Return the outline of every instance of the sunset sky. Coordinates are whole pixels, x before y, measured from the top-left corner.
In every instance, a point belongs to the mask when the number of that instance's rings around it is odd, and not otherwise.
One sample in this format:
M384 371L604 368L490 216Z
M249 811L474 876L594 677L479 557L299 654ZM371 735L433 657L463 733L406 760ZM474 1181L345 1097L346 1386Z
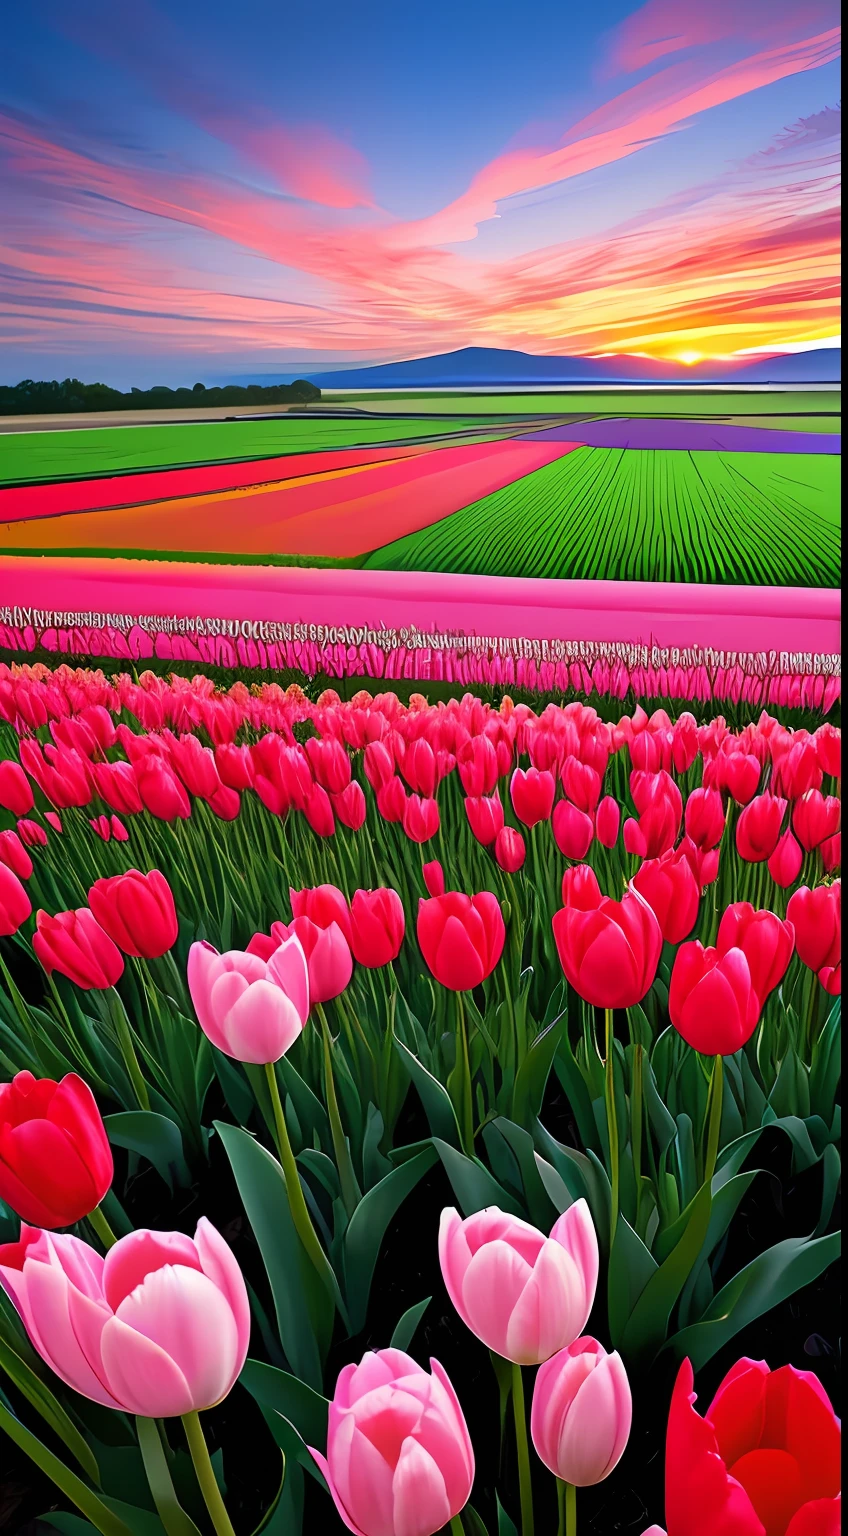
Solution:
M0 75L0 382L72 374L125 387L301 371L486 345L557 354L639 353L688 359L828 340L839 333L838 196L839 131L838 6L831 0L650 0L638 9L619 0L539 0L524 11L511 0L371 0L294 6L260 0L37 0L6 10Z

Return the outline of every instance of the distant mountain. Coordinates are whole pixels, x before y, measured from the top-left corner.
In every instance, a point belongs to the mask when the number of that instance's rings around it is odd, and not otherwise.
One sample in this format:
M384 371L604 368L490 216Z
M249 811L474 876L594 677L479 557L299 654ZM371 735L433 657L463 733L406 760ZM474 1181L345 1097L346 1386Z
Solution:
M594 384L726 382L834 382L840 379L841 352L837 349L821 349L806 353L778 355L771 358L687 366L681 363L633 356L602 358L538 356L515 350L491 348L465 348L451 353L362 368L352 368L308 376L321 389L371 389L460 388Z

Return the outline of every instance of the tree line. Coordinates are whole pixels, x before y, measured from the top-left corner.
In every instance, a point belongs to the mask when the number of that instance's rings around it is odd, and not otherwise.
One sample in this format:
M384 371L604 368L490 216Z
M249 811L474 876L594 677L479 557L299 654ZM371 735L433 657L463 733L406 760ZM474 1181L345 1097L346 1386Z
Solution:
M143 391L135 388L125 393L101 383L86 384L76 379L37 381L26 379L13 386L0 386L0 415L34 414L155 409L174 409L203 406L269 406L285 404L307 404L321 399L321 390L307 380L299 379L290 384L207 387L201 383L176 389L159 385Z

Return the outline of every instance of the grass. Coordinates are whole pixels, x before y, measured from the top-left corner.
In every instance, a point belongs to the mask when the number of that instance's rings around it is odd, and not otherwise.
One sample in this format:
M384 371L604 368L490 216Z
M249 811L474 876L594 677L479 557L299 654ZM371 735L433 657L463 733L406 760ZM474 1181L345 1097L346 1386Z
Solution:
M582 413L587 416L655 416L659 417L806 416L832 416L841 410L840 390L748 392L691 388L684 390L644 390L566 391L512 394L387 392L379 394L324 394L322 405L355 405L363 409L388 411L403 409L408 401L423 414L430 412L466 414L477 416L497 414Z
M601 449L580 449L423 530L377 550L365 563L366 568L538 577L705 582L709 583L835 587L840 583L839 458L829 456Z
M0 484L79 478L89 475L107 475L131 470L249 459L330 448L341 448L436 435L455 428L474 427L475 421L462 419L449 423L425 419L349 420L316 417L268 420L86 428L0 434Z

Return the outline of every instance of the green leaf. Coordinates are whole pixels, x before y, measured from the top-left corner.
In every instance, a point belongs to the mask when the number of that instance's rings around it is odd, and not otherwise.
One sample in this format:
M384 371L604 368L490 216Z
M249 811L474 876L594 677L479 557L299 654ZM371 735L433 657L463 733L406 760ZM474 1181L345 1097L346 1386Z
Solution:
M185 1159L181 1132L173 1120L152 1111L128 1111L105 1116L104 1122L110 1142L114 1145L136 1153L146 1158L155 1168L173 1193L175 1182L181 1189L191 1186L191 1174Z
M333 1317L326 1314L331 1302L323 1286L315 1283L315 1274L305 1255L292 1222L283 1172L278 1162L246 1131L216 1120L215 1127L227 1152L244 1206L264 1262L272 1292L283 1350L297 1375L318 1390L322 1384L322 1357L329 1343Z
M689 1213L681 1238L645 1286L631 1314L620 1342L621 1353L635 1365L648 1365L664 1342L673 1308L696 1262L708 1230L712 1201L711 1190L704 1184L689 1207Z
M136 1424L139 1446L143 1460L148 1483L157 1511L167 1536L201 1536L197 1526L180 1504L175 1491L164 1449L156 1421L148 1418L136 1417Z
M688 1324L691 1319L698 1279L708 1260L727 1230L743 1196L761 1170L754 1169L730 1178L717 1188L717 1176L713 1182L713 1200L708 1230L700 1254L684 1287L681 1297L679 1319L681 1326Z
M529 1218L534 1225L547 1232L555 1219L556 1208L551 1201L538 1167L532 1137L526 1129L503 1117L499 1117L485 1129L499 1135L507 1144L515 1160L520 1176Z
M396 1048L409 1074L421 1100L430 1129L434 1137L438 1137L457 1149L461 1146L460 1132L453 1104L444 1086L432 1075L395 1034L394 1039Z
M834 1233L822 1237L785 1239L755 1258L718 1292L701 1321L678 1332L666 1344L678 1362L688 1355L696 1372L725 1344L751 1322L815 1280L840 1255L841 1233Z
M498 1525L498 1536L518 1536L518 1530L515 1524L503 1507L496 1493L496 1498Z
M512 1095L511 1118L525 1128L531 1126L540 1112L548 1079L555 1056L563 1036L567 1021L566 1013L562 1013L535 1038L517 1073Z
M432 1298L427 1296L423 1301L408 1309L402 1316L396 1326L390 1342L390 1346L405 1352L408 1348L420 1322Z
M841 1073L841 998L837 998L813 1050L809 1082L810 1103L812 1111L830 1123Z
M0 1334L0 1365L18 1389L38 1412L53 1432L59 1437L89 1478L98 1486L101 1481L98 1464L93 1452L49 1387L17 1353L10 1342Z
M103 1536L134 1536L130 1526L116 1513L68 1467L28 1430L10 1409L0 1400L0 1427L19 1448L50 1478L72 1503L76 1505Z
M364 1327L372 1278L380 1248L388 1226L401 1204L436 1160L434 1151L428 1147L407 1162L395 1168L366 1194L358 1204L350 1220L344 1239L344 1253L346 1288L351 1330L355 1333Z
M819 1221L813 1235L817 1237L825 1233L832 1212L839 1186L841 1171L841 1158L835 1146L829 1145L824 1149L823 1160L823 1184L821 1208Z
M468 1216L488 1206L496 1206L512 1215L521 1216L525 1214L519 1202L505 1190L478 1159L472 1159L440 1139L434 1137L433 1142L449 1178L456 1197L464 1215Z
M325 1397L294 1376L262 1362L247 1359L238 1380L261 1406L281 1415L293 1425L306 1445L312 1445L323 1453L326 1449L329 1403Z
M617 1349L626 1325L638 1300L658 1266L647 1248L620 1212L616 1224L608 1273L608 1320L613 1347Z

